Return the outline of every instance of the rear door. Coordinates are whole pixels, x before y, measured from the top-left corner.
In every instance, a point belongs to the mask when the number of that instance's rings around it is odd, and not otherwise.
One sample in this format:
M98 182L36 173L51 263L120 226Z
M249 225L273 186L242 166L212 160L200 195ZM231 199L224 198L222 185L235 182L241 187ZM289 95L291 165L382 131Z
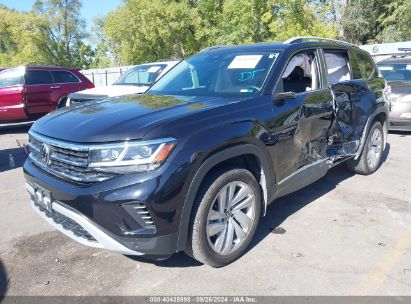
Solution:
M332 50L324 50L324 54L330 53L346 56L350 70L350 74L339 79L330 77L328 79L330 85L334 93L337 110L337 115L334 127L334 137L336 145L340 144L343 148L342 154L353 154L357 151L364 127L370 114L374 111L377 106L377 102L383 98L384 80L380 77L375 64L370 56L363 51L355 49L345 50L344 54L340 52ZM333 68L328 66L329 72Z
M15 120L22 119L26 118L23 95L23 81L24 69L20 68L15 69L9 69L4 71L0 73L0 121L7 120Z
M53 83L53 79L51 74L48 70L44 69L27 69L24 77L25 81L25 95L27 106L27 110L30 115L39 115L47 113L55 109L58 99L58 88L54 87Z

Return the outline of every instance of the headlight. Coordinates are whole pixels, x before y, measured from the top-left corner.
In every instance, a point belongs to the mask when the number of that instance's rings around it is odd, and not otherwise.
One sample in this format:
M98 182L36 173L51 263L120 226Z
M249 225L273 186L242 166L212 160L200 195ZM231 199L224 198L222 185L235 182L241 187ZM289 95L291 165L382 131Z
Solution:
M176 139L172 138L166 138L152 141L128 142L114 144L100 145L90 147L89 158L89 166L100 171L119 173L140 172L152 170L156 169L161 166L176 145Z

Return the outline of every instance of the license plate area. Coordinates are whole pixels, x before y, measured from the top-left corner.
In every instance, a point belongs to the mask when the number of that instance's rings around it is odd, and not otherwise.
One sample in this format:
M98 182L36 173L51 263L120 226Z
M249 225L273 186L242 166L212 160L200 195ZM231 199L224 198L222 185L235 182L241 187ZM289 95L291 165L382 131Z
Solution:
M33 185L34 191L34 199L35 203L48 212L52 213L53 211L52 206L53 200L52 202L51 192L43 187L40 186L36 184Z

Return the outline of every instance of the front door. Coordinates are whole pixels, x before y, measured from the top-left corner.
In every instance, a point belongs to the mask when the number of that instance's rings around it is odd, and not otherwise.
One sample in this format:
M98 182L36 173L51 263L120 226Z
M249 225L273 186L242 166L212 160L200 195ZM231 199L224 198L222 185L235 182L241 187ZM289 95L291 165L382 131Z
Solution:
M323 74L320 65L320 54L318 50L307 50L294 55L289 61L274 92L274 98L280 93L295 93L295 97L282 99L276 99L274 103L274 113L281 113L273 124L273 130L277 136L276 155L276 166L277 182L280 182L301 168L312 163L326 158L327 148L327 137L333 116L332 94L328 88L324 88Z

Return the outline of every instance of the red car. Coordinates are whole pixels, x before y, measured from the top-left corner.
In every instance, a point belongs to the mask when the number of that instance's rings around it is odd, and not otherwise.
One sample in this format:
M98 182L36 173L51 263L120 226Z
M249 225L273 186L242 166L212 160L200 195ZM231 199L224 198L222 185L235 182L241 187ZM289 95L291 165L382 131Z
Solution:
M25 121L35 119L46 114L55 109L60 101L71 93L95 87L84 75L83 75L75 69L62 67L38 66L35 67L30 66L26 67L8 68L0 71L0 124L7 124Z

